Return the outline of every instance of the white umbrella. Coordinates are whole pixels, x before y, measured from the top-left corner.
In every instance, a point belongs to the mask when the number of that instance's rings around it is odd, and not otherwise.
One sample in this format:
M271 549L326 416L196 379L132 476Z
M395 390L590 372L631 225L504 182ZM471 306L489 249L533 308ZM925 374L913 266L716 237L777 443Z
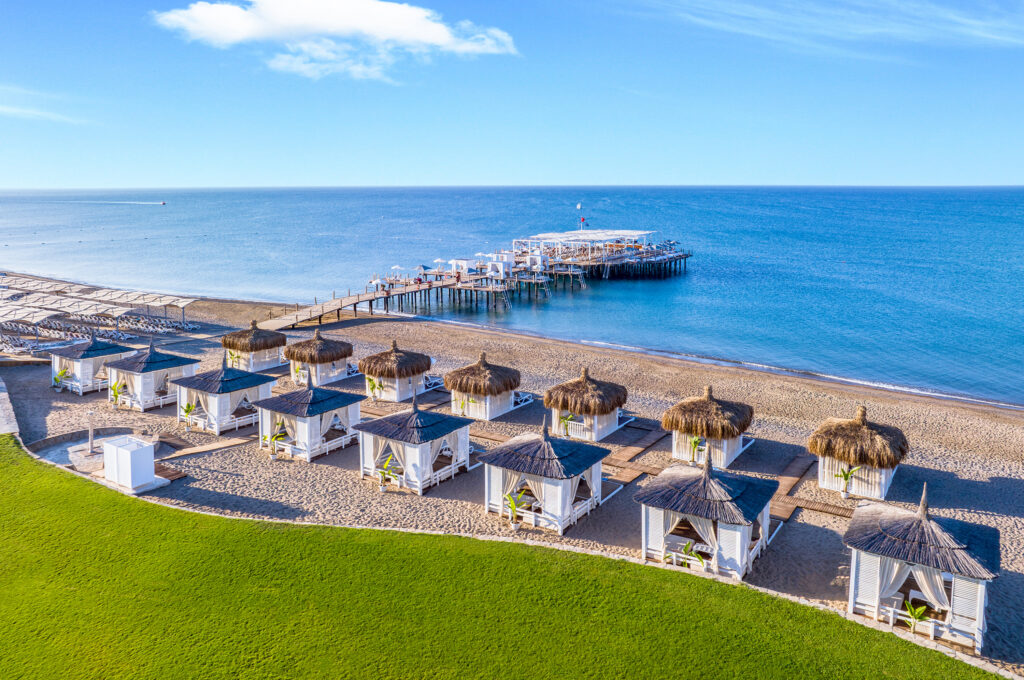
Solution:
M399 265L395 265L390 268L393 270L402 270L403 268L403 267Z
M433 260L433 263L440 263L442 264L446 262L447 261L441 258L437 258Z

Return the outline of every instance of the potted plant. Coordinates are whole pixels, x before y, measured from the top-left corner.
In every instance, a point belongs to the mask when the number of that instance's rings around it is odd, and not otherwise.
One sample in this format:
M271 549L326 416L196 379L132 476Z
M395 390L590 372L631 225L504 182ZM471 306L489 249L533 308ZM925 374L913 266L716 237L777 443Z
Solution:
M696 559L700 564L703 569L705 565L704 558L694 550L694 542L690 540L682 549L683 555L692 559ZM687 566L689 569L689 562L687 562Z
M460 402L460 410L462 416L466 416L466 410L467 404L474 404L478 402L472 398L464 395Z
M696 456L699 450L700 444L700 438L697 436L690 436L688 439L688 443L690 451L690 458L688 462L690 466L696 466Z
M109 386L109 390L110 396L114 404L115 410L119 409L122 397L124 393L125 385L124 383L114 383Z
M391 462L393 458L393 453L386 460L382 468L378 469L377 473L379 477L379 487L382 494L386 489L386 485L389 481L397 485L399 481L398 475L391 469Z
M228 350L227 357L227 361L229 366L235 368L240 368L240 360L241 358L240 353L236 352L237 351Z
M294 370L294 379L293 379L296 384L300 384L300 380L302 379L302 368L301 364L297 364Z
M518 531L520 527L520 523L518 520L519 505L525 493L525 490L519 492L518 496L514 496L510 493L505 496L508 506L510 514L510 525L513 531Z
M562 426L565 436L568 437L569 435L569 423L574 421L575 416L571 413L567 413L567 414L560 416L558 420L559 424Z
M275 461L278 459L278 455L276 446L276 442L283 440L286 436L286 432L282 431L284 425L284 421L278 421L274 426L275 433L272 435L265 435L262 437L262 441L270 446L270 460Z
M841 496L844 500L849 498L849 494L848 490L850 482L855 472L859 470L863 466L856 466L856 467L845 469L847 470L842 470L834 475L837 478L843 478L843 487L841 491Z
M195 408L195 403L185 403L181 408L181 412L185 419L186 433L191 431L190 415L194 412Z
M383 389L383 382L371 376L366 376L366 384L370 391L371 398L374 403L377 401L378 395Z
M53 378L53 386L56 392L62 392L64 388L63 383L64 378L66 378L68 374L68 368L62 368Z
M915 608L908 599L905 603L906 612L909 618L908 623L912 634L916 633L916 628L918 624L927 620L928 618L925 612L926 608L926 605L921 605Z

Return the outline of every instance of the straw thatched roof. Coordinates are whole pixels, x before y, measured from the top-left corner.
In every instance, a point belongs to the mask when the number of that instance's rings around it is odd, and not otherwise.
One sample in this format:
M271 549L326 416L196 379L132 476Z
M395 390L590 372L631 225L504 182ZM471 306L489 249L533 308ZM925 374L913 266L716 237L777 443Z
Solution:
M223 394L247 389L276 381L276 377L264 374L245 371L227 366L225 357L222 366L217 370L200 373L194 376L178 378L171 380L171 384L210 394Z
M686 398L666 410L662 417L662 426L665 430L676 431L689 435L715 439L730 439L738 437L750 426L753 416L752 406L738 402L728 401L716 398L712 394L712 388L708 384L702 396Z
M397 413L354 425L353 429L387 439L400 441L416 445L437 440L471 424L474 420L431 411L420 411L414 396L411 410Z
M848 547L869 553L929 567L974 579L988 580L996 577L999 561L998 531L993 528L945 518L933 519L929 516L925 486L922 492L921 502L917 512L882 503L863 501L858 504L843 540Z
M548 389L544 394L544 407L564 410L577 415L605 415L624 405L627 401L628 393L626 387L610 382L595 380L589 376L588 368L584 367L580 377Z
M308 364L327 364L353 356L353 346L347 342L321 337L320 328L316 328L313 338L286 346L283 354L287 359Z
M363 358L358 363L359 371L368 376L379 378L405 378L424 373L431 368L431 358L424 354L398 349L397 342L393 340L391 349L386 351Z
M478 457L478 461L494 466L525 474L535 475L551 479L568 479L581 474L596 463L610 454L610 449L567 439L556 438L551 439L546 423L541 434L523 434L513 438Z
M446 389L476 396L491 396L501 394L518 388L520 384L520 374L518 370L508 367L494 365L487 362L485 352L481 352L479 359L476 363L451 371L444 376L444 384Z
M365 399L365 395L359 395L330 388L312 387L307 389L294 391L281 395L257 401L253 405L271 412L299 417L309 417L318 415L354 404Z
M50 350L51 354L74 360L79 360L132 352L131 348L97 339L93 334L90 340L75 344Z
M222 336L221 343L223 347L235 351L248 353L270 349L286 345L287 339L285 334L279 332L258 328L257 323L254 319L249 329L232 332Z
M133 355L108 363L106 367L132 373L145 373L200 363L198 359L160 352L155 350L152 338L149 347Z
M876 468L893 469L900 463L908 451L908 442L902 431L898 428L867 421L865 406L858 406L856 418L851 419L829 418L813 433L808 442L807 448L814 455L834 458L851 466L865 465Z
M676 464L664 470L647 485L635 494L634 500L640 504L736 525L751 525L769 503L779 486L778 481L758 478L720 471L712 472L711 465L706 463L700 468Z

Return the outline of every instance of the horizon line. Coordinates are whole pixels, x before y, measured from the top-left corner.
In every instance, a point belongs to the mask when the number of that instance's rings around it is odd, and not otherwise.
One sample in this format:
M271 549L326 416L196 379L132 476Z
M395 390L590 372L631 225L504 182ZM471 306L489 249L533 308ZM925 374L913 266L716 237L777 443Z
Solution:
M724 184L703 184L396 184L390 185L386 184L290 185L152 186L35 187L0 187L0 193L63 191L195 191L321 189L574 189L681 188L704 189L726 188L741 189L967 189L1024 189L1024 184Z

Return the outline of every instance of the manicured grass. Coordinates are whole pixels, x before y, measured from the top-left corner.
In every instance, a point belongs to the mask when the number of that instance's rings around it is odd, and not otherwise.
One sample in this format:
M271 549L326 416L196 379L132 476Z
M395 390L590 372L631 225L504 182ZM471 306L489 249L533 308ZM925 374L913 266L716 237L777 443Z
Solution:
M397 533L296 526L202 516L132 499L30 459L10 436L0 437L0 678L153 678L472 677L525 679L622 677L785 678L938 678L991 677L962 663L828 614L741 588L638 565L520 545Z

